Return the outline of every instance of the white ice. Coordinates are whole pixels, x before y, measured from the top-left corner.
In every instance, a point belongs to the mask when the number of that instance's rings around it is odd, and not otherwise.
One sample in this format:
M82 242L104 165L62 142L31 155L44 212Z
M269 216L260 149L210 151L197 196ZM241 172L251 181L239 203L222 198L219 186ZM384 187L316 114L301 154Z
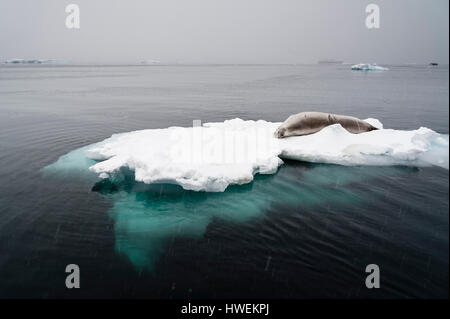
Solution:
M362 64L357 64L352 66L351 68L352 70L369 71L378 71L389 70L388 68L376 65L377 64L368 64L360 63Z
M273 133L281 123L235 119L217 123L206 123L199 127L173 127L162 129L150 129L114 135L99 143L89 146L85 152L89 158L99 162L89 168L103 178L112 177L122 169L134 170L136 181L147 183L175 183L189 190L214 192L223 191L231 184L243 184L251 182L255 174L273 174L283 162L281 158L320 163L325 163L345 165L396 165L419 166L438 166L449 169L449 142L448 135L442 135L424 127L409 131L384 129L379 121L374 119L365 120L381 129L359 134L351 134L338 124L327 127L315 134L281 139L274 138Z

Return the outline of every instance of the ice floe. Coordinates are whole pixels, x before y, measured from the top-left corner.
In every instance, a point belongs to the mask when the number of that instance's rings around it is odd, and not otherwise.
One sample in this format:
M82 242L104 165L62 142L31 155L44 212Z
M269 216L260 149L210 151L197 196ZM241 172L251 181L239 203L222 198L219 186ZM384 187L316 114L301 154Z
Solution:
M378 71L389 70L388 68L376 65L377 64L367 64L361 63L363 64L357 64L352 66L351 68L352 70L369 71Z
M410 131L385 129L377 119L366 119L380 130L357 134L351 134L338 124L327 127L312 135L292 137L281 139L274 138L273 133L280 124L261 120L257 121L246 121L238 119L215 123L206 123L200 126L188 127L173 127L162 129L152 129L116 134L101 142L89 146L84 149L87 158L96 162L88 169L102 178L110 178L124 170L134 171L136 181L147 183L162 183L177 184L188 190L214 192L223 192L229 185L250 183L255 174L274 174L283 163L282 159L289 159L312 162L346 165L373 165L378 166L395 165L418 166L438 166L448 169L449 147L448 135L442 135L424 127Z

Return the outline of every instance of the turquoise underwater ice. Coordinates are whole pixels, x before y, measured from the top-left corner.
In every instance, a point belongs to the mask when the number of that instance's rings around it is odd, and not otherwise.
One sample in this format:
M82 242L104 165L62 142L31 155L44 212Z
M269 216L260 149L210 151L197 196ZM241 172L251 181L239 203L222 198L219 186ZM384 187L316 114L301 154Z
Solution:
M61 157L54 163L43 168L43 173L48 177L71 181L75 180L92 185L92 190L111 201L113 205L108 214L114 220L115 248L116 252L130 260L137 270L153 270L158 259L163 253L174 236L194 238L202 238L212 218L244 222L263 217L272 205L311 207L315 205L335 205L350 202L354 205L362 204L367 196L361 189L351 187L352 183L368 181L377 177L380 169L390 171L385 173L393 175L402 171L397 167L348 167L336 165L302 163L290 161L281 166L275 175L256 175L253 182L243 185L232 185L223 192L209 193L184 190L179 185L161 184L145 184L135 181L133 172L123 170L112 179L100 179L87 168L96 162L84 156L85 146ZM378 196L375 189L369 196Z

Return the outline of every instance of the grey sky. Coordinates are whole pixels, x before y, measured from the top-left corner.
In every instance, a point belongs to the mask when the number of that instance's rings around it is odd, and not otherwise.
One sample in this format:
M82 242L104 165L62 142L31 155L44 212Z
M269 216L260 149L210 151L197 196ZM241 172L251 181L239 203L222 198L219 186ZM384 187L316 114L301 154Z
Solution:
M29 0L0 0L0 60L12 58L46 58L65 59L81 63L133 63L149 59L156 59L167 63L314 63L318 60L332 58L352 62L402 63L427 63L433 61L449 64L449 0L263 0ZM70 3L79 4L81 12L81 30L70 30L65 27L65 6ZM370 2L380 5L381 28L376 30L365 28L365 8Z

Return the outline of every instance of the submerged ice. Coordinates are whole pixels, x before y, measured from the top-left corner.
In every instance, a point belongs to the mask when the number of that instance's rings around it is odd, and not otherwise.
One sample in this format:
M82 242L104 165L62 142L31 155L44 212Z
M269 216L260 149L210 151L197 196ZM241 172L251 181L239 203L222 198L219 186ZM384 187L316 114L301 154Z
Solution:
M282 158L309 162L347 165L372 165L440 166L448 169L448 135L442 135L424 127L409 131L383 129L381 123L373 118L365 120L381 129L375 131L358 134L351 134L338 124L327 127L317 133L311 135L277 139L272 135L280 123L261 121L246 121L238 119L217 123L207 123L197 127L172 127L164 129L151 129L118 134L86 148L85 153L89 159L97 161L88 169L103 178L111 178L125 169L133 171L137 182L178 184L187 190L214 192L222 192L230 185L236 184L241 185L251 182L256 174L273 174L283 162Z
M93 161L84 157L85 147L66 154L56 162L44 168L44 173L72 182L76 178L112 204L108 214L114 222L114 243L116 252L129 260L137 270L154 270L160 257L166 251L170 251L174 238L199 239L207 232L208 225L214 220L226 223L245 223L262 217L273 207L293 206L300 210L322 205L350 205L357 211L365 208L366 181L375 179L381 175L395 176L409 173L414 169L403 167L354 167L293 162L282 166L276 174L256 175L252 183L242 185L232 185L223 192L198 192L185 190L178 185L162 184L147 184L136 182L133 172L127 171L110 178L100 180L88 169ZM383 195L384 190L378 187L371 187L370 199ZM362 181L362 187L349 187Z
M108 213L114 222L115 251L126 258L138 269L154 270L161 255L169 250L175 237L197 239L204 235L211 221L216 220L244 223L262 216L273 207L295 206L298 212L318 206L341 205L354 211L367 209L366 198L373 199L384 194L384 187L374 187L372 182L381 176L402 176L415 172L415 168L392 166L397 165L417 166L434 165L448 168L448 135L441 135L426 128L410 131L383 129L381 123L373 119L366 120L381 130L355 135L348 132L339 125L330 126L313 135L280 139L273 138L273 133L280 123L234 119L220 123L211 123L189 128L178 127L145 130L115 135L101 142L71 151L43 169L44 175L62 178L66 181L83 183L112 203ZM314 164L306 162L343 164L339 165ZM282 165L282 157L288 165ZM201 192L190 190L206 190ZM362 165L376 165L380 167Z

